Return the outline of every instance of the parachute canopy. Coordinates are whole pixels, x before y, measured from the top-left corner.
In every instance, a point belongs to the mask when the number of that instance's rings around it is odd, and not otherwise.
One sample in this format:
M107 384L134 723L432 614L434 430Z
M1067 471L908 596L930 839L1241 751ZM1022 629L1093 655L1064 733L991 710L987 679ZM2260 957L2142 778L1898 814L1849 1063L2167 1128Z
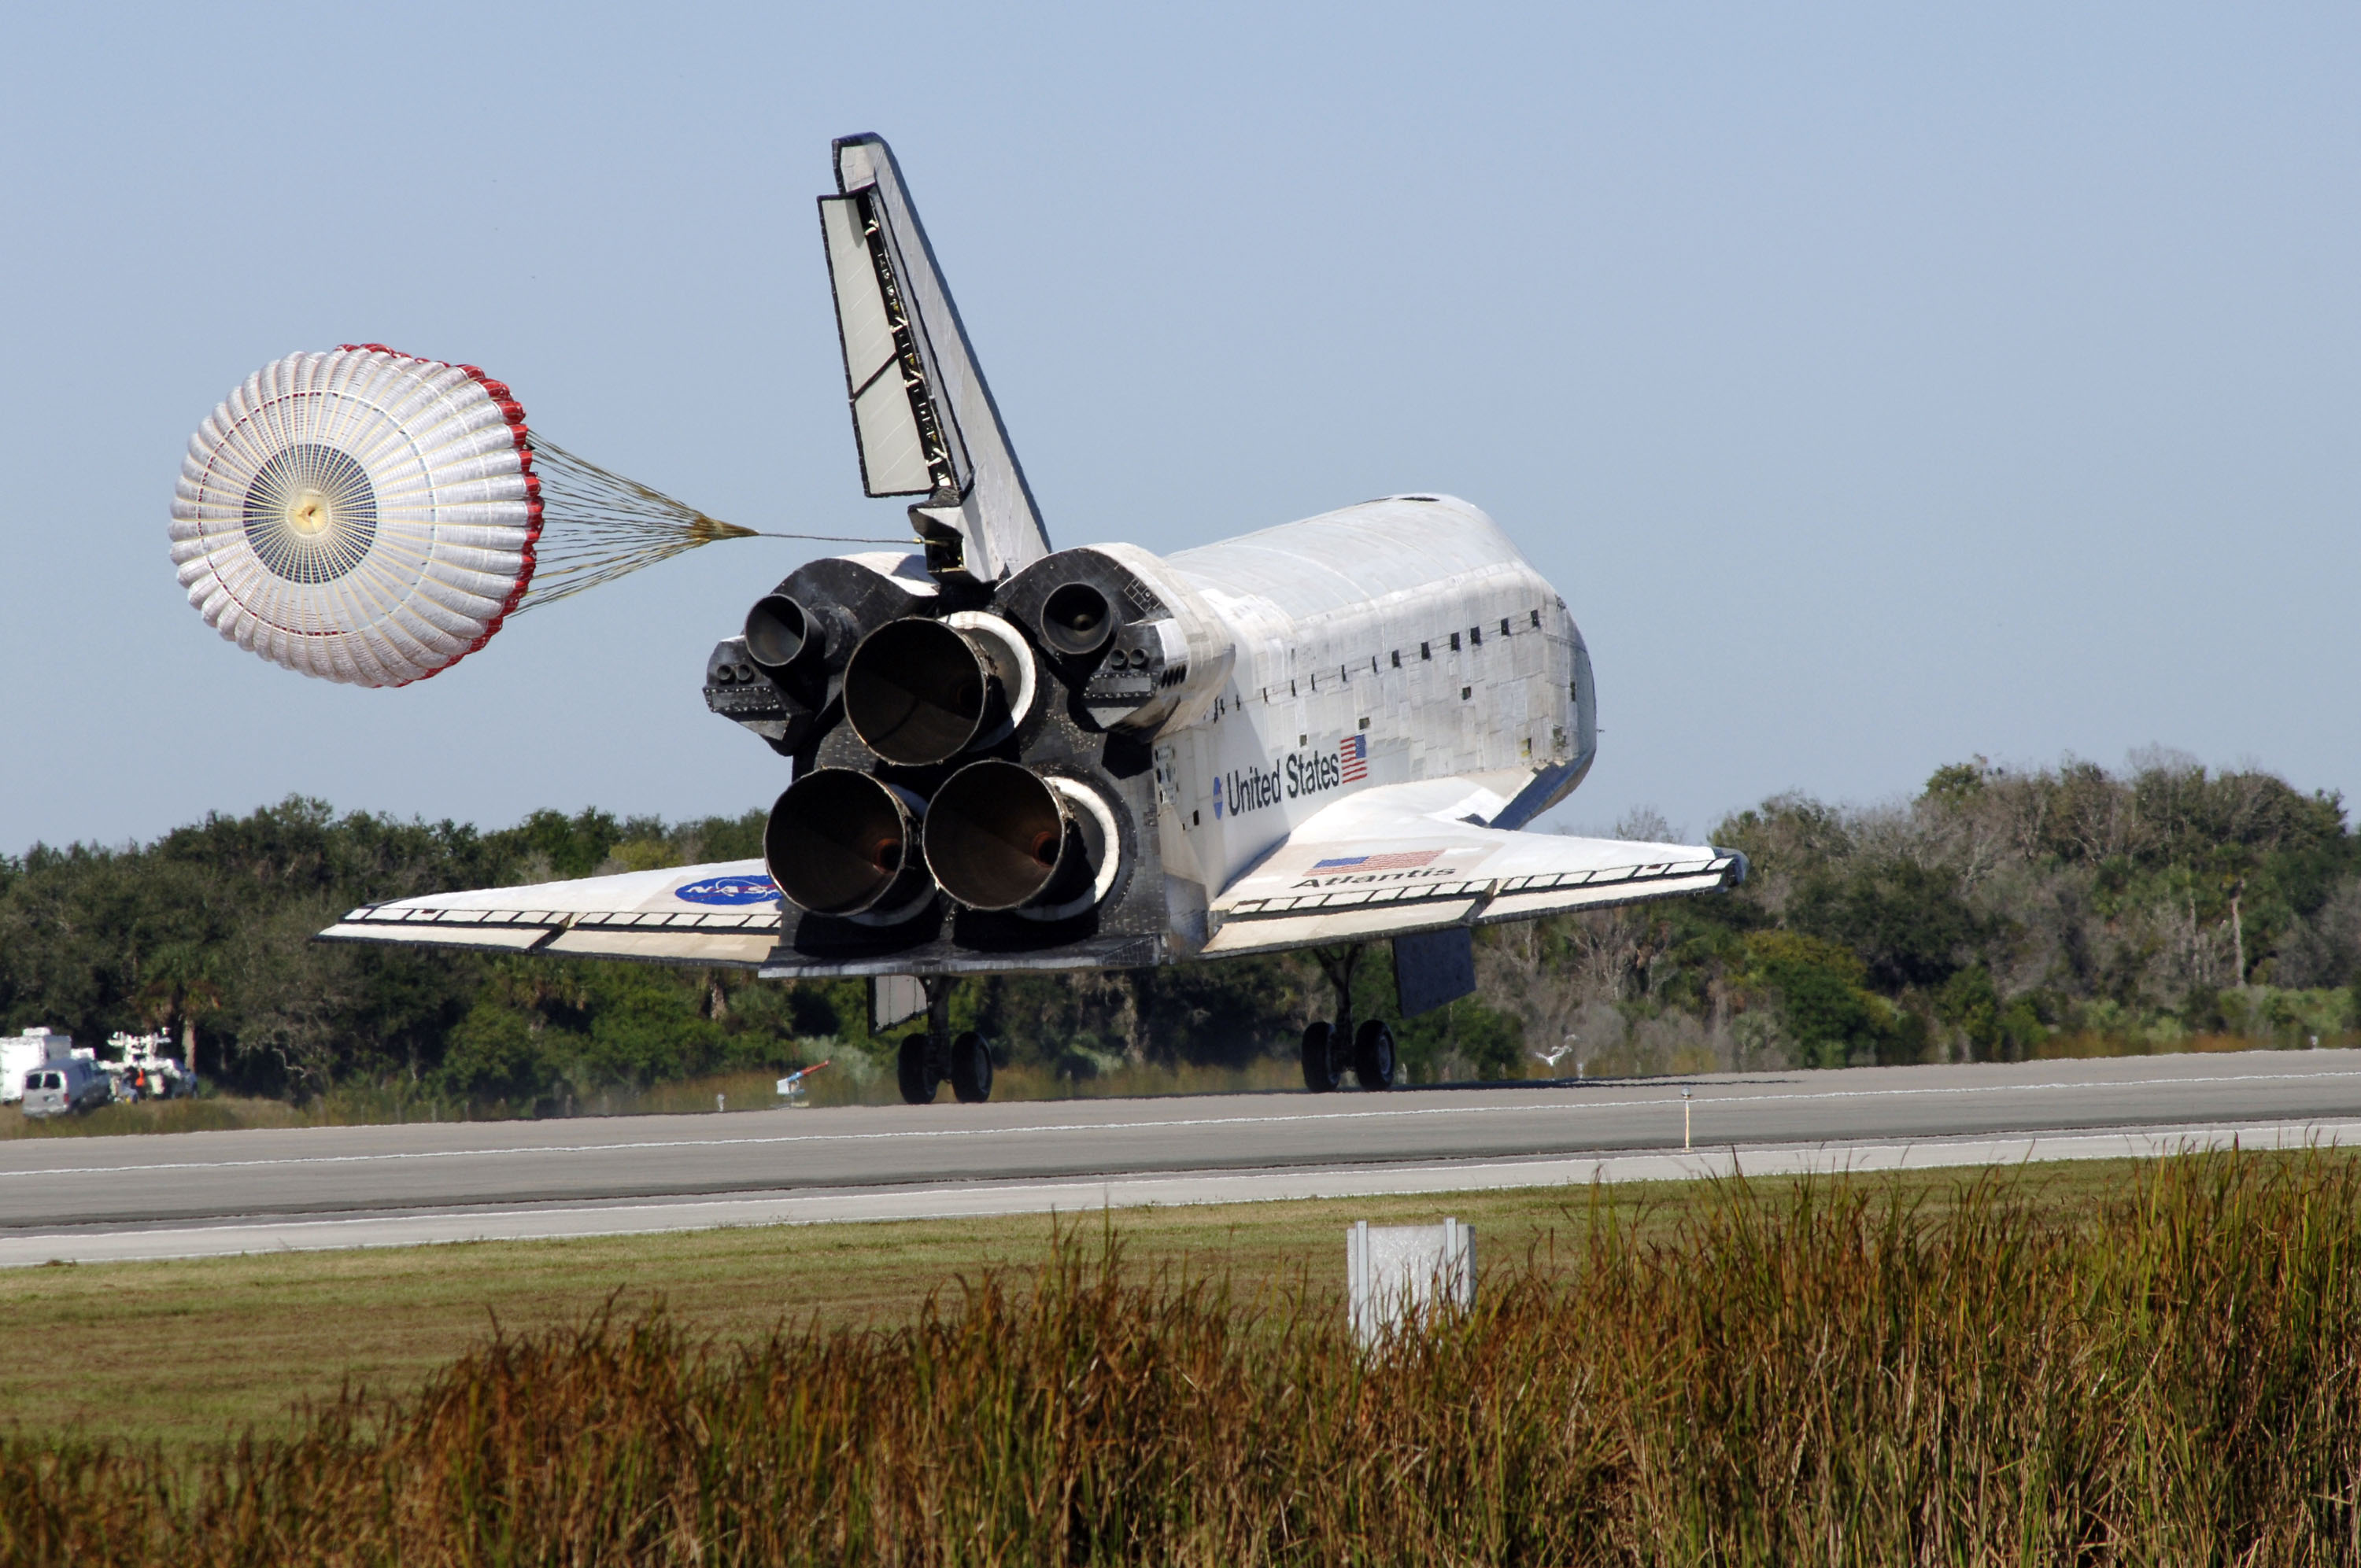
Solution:
M506 386L474 367L416 358L374 345L349 345L335 352L292 354L249 377L192 436L172 505L172 555L190 600L224 637L301 673L370 686L397 685L433 675L486 642L517 607L533 576L544 510L523 414Z

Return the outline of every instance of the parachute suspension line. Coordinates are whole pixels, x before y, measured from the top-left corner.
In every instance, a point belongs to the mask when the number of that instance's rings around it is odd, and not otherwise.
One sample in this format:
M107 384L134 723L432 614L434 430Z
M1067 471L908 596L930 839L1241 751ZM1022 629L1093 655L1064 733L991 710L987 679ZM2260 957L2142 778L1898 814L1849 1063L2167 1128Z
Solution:
M561 600L719 539L762 538L907 546L904 540L760 531L724 521L570 453L535 432L528 437L543 504L543 521L532 578L516 613Z

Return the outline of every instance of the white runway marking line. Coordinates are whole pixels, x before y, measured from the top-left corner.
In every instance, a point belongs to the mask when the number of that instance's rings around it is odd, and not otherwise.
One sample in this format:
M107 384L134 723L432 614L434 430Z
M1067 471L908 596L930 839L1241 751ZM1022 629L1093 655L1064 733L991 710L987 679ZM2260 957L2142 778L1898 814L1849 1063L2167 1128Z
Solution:
M862 1133L822 1133L513 1147L494 1147L84 1167L59 1166L24 1170L0 1170L0 1180L32 1178L483 1157L541 1156L758 1146L1151 1131L1164 1129L1464 1115L1589 1112L1661 1106L1669 1102L1663 1095L1642 1098L1560 1103L1480 1104L1104 1123L1055 1124L991 1128L914 1128ZM1786 1094L1731 1095L1699 1102L1700 1105L1770 1104L1782 1102L2169 1087L2217 1089L2234 1085L2361 1079L2361 1069L2296 1073L2254 1074L1878 1090L1835 1090ZM1676 1088L1684 1080L1666 1078L1666 1085Z
M772 1198L718 1198L556 1209L516 1209L333 1220L250 1221L160 1230L0 1237L0 1267L32 1266L56 1260L127 1262L505 1241L587 1239L727 1228L1086 1212L1101 1209L1330 1200L1563 1187L1598 1182L1850 1174L2098 1158L2150 1157L2235 1145L2271 1149L2361 1143L2361 1120L1979 1137L1922 1143L1835 1144L1630 1152L1602 1157L1334 1169L1314 1168L810 1193Z

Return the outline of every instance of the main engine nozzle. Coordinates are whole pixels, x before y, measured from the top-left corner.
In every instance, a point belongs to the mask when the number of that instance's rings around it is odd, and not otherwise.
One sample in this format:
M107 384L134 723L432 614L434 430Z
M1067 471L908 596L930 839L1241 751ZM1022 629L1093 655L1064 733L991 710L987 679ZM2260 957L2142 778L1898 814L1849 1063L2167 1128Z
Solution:
M910 617L890 621L862 641L846 669L843 689L845 715L862 741L887 762L914 766L941 762L1002 731L1028 706L1033 687L1030 654L1015 629L988 613L965 612L942 620Z
M781 795L770 813L763 840L766 866L784 896L799 907L814 914L845 916L896 917L912 913L934 890L919 853L917 799L866 774L841 768L823 768L806 774Z
M928 864L946 892L967 907L988 911L1016 910L1043 918L1062 918L1086 910L1105 895L1118 870L1120 841L1112 812L1096 792L1073 780L1043 776L1017 763L990 759L972 763L953 775L935 795L928 812L923 837Z

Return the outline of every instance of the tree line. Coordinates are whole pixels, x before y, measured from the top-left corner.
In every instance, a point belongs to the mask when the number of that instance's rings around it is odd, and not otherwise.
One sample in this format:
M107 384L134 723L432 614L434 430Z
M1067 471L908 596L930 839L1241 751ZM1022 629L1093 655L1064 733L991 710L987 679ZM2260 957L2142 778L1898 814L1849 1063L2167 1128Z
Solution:
M2021 1059L2037 1055L2163 1051L2212 1043L2335 1044L2355 1030L2361 967L2361 848L2335 794L2305 794L2262 770L2210 771L2184 755L2153 751L2118 773L2084 761L2019 771L1977 760L1938 769L1915 798L1861 809L1783 794L1722 821L1712 840L1749 855L1750 881L1729 897L1646 905L1499 934L1478 953L1488 995L1541 1036L1566 1037L1613 1071ZM1621 828L1631 838L1657 838L1664 823L1642 818Z
M2301 793L2275 775L2155 753L2116 772L2081 762L2016 771L1977 761L1940 769L1912 799L1860 808L1785 794L1730 817L1708 836L1750 857L1751 880L1738 892L1489 929L1479 936L1479 993L1398 1026L1402 1058L1413 1080L1753 1068L2016 1058L2066 1051L2173 1049L2211 1039L2327 1044L2353 1032L2361 971L2361 849L2335 795ZM882 1059L861 981L761 982L738 971L317 944L307 939L353 905L415 894L756 856L763 816L679 821L544 810L501 830L400 820L293 798L243 817L214 816L147 844L38 846L0 861L0 1031L48 1023L89 1042L116 1031L170 1030L212 1081L240 1091L304 1100L352 1086L404 1089L520 1111L558 1109L600 1091L850 1052ZM1300 1027L1332 1005L1316 962L1293 955L1086 975L990 977L956 988L954 1021L986 1032L1009 1058L1083 1079L1127 1061L1233 1065L1292 1049ZM1378 944L1356 974L1356 1014L1390 1014L1390 959ZM1634 839L1674 836L1662 818L1638 812L1617 829Z

